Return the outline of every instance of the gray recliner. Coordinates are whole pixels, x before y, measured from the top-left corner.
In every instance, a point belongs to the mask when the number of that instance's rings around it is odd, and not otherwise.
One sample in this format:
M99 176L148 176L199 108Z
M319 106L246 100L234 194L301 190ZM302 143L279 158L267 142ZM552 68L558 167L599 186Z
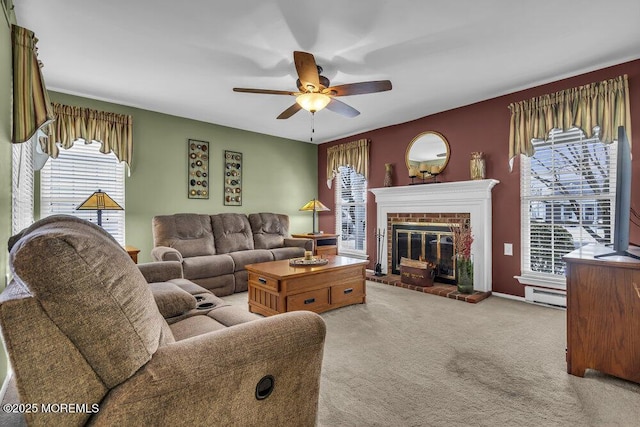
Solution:
M309 312L296 312L253 320L254 316L239 317L219 311L217 321L212 310L178 319L169 325L156 304L150 285L126 252L102 228L74 217L60 215L43 219L10 240L10 263L13 280L0 296L0 325L21 402L41 405L55 403L70 404L71 411L29 412L24 416L30 425L268 425L291 426L315 425L325 328L320 316ZM220 326L225 320L232 324Z

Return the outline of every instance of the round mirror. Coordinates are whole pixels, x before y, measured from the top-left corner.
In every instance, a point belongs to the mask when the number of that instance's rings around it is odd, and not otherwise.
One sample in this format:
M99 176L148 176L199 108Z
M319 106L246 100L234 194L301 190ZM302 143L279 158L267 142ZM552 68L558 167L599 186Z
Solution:
M436 175L442 172L448 163L450 152L448 143L444 136L437 132L431 131L426 131L415 137L408 146L406 154L406 163L410 177L421 177L427 174L432 175Z

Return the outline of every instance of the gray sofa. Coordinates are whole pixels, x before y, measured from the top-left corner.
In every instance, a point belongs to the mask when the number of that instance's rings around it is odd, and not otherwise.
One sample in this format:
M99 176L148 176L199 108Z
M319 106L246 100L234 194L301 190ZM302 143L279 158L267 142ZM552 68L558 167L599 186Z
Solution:
M119 244L99 226L74 217L58 215L40 220L10 240L10 263L13 279L0 296L0 325L27 425L145 425L164 426L187 425L266 425L291 426L314 425L316 420L325 327L319 315L302 311L261 318L231 307L199 287L183 279L179 263L159 263L138 268ZM159 303L164 292L175 295L181 291L186 305L168 299ZM197 296L210 297L215 304L199 311ZM173 285L155 289L155 284Z
M271 213L256 213L247 215L239 213L225 213L212 215L188 213L154 216L153 221L154 246L151 257L156 261L179 261L182 266L184 278L196 283L218 296L222 296L248 290L246 264L294 258L303 256L305 250L313 251L313 243L312 239L291 238L289 231L289 219L287 215Z

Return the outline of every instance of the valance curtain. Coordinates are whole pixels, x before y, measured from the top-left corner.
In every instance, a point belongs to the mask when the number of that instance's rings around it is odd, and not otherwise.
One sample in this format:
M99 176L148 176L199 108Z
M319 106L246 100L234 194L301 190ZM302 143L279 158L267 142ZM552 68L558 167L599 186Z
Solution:
M613 79L594 83L510 104L509 108L511 112L509 144L509 165L511 171L514 158L521 153L531 157L534 152L532 139L547 139L550 130L554 128L567 130L574 126L580 128L588 138L593 137L593 127L600 126L600 138L603 143L612 143L617 136L617 129L620 125L625 127L630 144L631 140L631 123L629 101L628 76L624 75Z
M369 142L366 138L333 146L327 149L327 186L331 189L331 182L336 175L340 166L350 166L358 173L368 179L369 169Z
M133 154L132 131L132 116L100 111L86 108L53 103L52 108L57 120L49 126L48 139L41 139L42 149L52 157L57 158L59 150L56 144L57 142L63 148L67 149L72 147L75 140L82 138L88 143L94 140L102 143L100 151L105 154L112 151L120 161L124 162L130 167Z
M31 139L37 131L51 122L54 118L41 69L41 64L37 58L37 39L32 31L12 24L13 101L13 120L12 143L23 143Z

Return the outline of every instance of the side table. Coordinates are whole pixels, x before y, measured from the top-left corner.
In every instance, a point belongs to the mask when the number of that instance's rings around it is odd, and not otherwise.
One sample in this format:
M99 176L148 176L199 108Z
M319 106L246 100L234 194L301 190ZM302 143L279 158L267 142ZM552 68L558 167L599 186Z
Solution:
M136 265L138 262L138 254L141 250L131 245L124 245L124 248L132 259Z
M314 256L331 255L338 255L337 244L338 234L323 233L321 234L293 234L292 237L297 238L306 238L314 240Z

